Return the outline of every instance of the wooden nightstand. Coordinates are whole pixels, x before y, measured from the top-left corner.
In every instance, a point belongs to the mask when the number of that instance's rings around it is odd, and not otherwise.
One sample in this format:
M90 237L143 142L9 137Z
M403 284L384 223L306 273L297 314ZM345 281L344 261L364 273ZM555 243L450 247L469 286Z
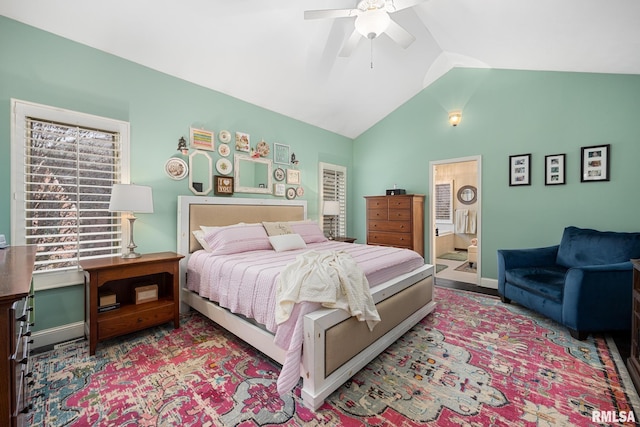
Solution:
M346 237L336 237L332 240L339 242L354 243L357 239L358 238Z
M179 328L179 260L184 256L171 252L144 254L140 258L124 259L118 256L109 258L81 261L80 265L85 272L85 336L89 338L90 355L94 355L97 343L111 338L172 321L175 328ZM157 300L136 304L136 287L149 285L157 285ZM99 294L106 292L115 294L116 302L120 304L119 308L99 313Z

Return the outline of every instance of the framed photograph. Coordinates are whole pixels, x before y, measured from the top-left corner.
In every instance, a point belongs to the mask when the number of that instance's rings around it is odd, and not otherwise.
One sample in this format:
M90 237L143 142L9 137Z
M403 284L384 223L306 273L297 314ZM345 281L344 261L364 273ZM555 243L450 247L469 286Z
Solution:
M277 184L273 184L274 189L273 192L275 196L285 196L286 188L284 183L275 183Z
M300 185L301 183L301 175L299 170L293 169L287 169L287 173L286 182L288 184L296 185Z
M604 181L610 181L610 164L609 160L610 156L610 144L605 145L582 147L581 150L581 182Z
M224 176L214 175L214 195L234 195L234 178L229 176Z
M565 172L565 154L557 154L555 155L549 155L545 156L545 185L561 185L565 184L566 173Z
M236 132L235 137L235 147L237 151L249 152L250 150L250 135L246 133L240 132Z
M197 149L215 151L214 132L208 131L202 129L190 128L190 132L191 146Z
M290 149L289 145L280 144L278 143L274 143L274 163L287 165L290 164L289 158L289 153Z
M509 156L509 186L518 186L531 185L531 154L521 154L517 155Z

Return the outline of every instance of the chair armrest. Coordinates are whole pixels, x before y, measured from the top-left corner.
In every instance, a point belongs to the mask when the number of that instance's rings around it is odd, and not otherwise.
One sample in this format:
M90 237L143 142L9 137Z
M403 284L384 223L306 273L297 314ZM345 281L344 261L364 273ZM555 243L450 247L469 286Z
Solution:
M619 322L628 322L629 329L631 325L632 293L632 279L633 269L631 261L621 263L571 268L567 271L566 275L563 299L563 321L567 326L576 330L586 330L593 329L601 320L597 313L614 313Z
M502 249L497 251L498 267L498 289L500 294L504 296L505 276L506 270L523 267L539 267L554 266L556 263L556 256L560 245L546 247L523 249Z

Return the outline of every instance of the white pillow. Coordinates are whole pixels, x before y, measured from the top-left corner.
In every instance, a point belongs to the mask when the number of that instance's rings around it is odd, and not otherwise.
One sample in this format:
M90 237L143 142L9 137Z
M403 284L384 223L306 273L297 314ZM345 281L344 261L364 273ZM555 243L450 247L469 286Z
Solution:
M306 244L302 237L298 234L285 234L281 235L269 236L269 240L273 248L276 252L280 252L298 249L302 249L306 248Z
M200 230L194 230L192 233L196 239L200 244L205 251L210 252L211 252L211 249L209 245L204 239L204 231Z

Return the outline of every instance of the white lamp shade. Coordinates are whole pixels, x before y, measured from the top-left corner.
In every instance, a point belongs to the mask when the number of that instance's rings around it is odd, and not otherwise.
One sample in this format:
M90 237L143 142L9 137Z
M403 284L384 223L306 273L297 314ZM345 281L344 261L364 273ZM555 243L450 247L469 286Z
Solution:
M340 211L340 206L338 201L324 201L323 211L323 215L328 215L326 216L333 215L339 215Z
M355 21L355 27L358 32L365 37L370 38L375 38L385 31L388 27L391 20L389 15L384 9L375 9L371 10L368 10L358 15ZM373 37L369 36L373 33Z
M113 186L108 210L114 212L122 211L126 212L153 213L153 205L152 188L148 186L129 184L114 184Z

